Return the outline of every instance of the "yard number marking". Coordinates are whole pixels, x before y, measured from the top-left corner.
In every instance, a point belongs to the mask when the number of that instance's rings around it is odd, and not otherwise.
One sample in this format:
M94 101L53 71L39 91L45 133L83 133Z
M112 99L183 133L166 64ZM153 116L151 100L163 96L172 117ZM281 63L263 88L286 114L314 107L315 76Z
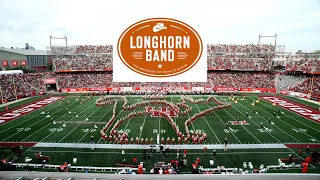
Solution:
M52 132L59 132L63 131L63 128L49 128L49 131Z
M17 132L26 131L28 131L32 129L29 127L26 128L16 128L17 130Z
M260 133L261 132L270 132L274 129L270 129L266 128L264 129L258 129Z
M158 129L154 129L153 132L154 134L158 134ZM164 133L166 133L166 131L167 130L163 129L159 132Z
M95 129L80 129L84 132L82 133L86 133L90 131L91 132L95 132L97 130Z
M293 131L298 132L306 133L307 131L307 129L301 129L303 128L296 129L298 128L292 128Z
M229 129L224 129L225 134L226 133L231 133L229 132L235 133L239 131L240 130L234 129L229 128L231 129L227 130Z
M122 132L130 133L130 129L126 129L126 130L121 129L118 131L124 131Z

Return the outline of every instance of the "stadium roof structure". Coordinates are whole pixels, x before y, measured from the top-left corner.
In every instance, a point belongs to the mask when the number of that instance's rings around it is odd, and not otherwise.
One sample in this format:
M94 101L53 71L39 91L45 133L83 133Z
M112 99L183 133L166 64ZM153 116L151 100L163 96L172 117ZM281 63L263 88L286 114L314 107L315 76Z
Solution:
M0 48L0 51L4 51L18 54L25 55L51 55L51 52L49 52L46 50L35 50L19 49L14 49Z

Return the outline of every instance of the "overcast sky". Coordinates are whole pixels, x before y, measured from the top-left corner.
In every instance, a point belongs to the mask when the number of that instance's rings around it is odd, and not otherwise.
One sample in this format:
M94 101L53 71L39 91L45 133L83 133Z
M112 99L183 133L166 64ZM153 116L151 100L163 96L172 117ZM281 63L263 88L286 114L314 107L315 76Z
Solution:
M224 43L246 44L251 43L257 44L259 34L268 35L278 33L277 45L286 45L286 51L290 52L299 50L299 49L310 52L320 48L320 0L203 0L163 0L159 1L151 0L119 0L115 1L107 0L87 0L83 1L69 0L30 0L26 1L18 0L0 0L0 47L23 47L26 42L38 49L45 49L49 44L49 35L58 36L67 35L69 44L90 44L94 45L107 44L112 41L113 35L115 34L112 28L113 24L121 23L121 20L131 18L133 23L138 19L154 17L168 17L175 18L177 14L188 17L196 18L207 23L206 27L207 33L200 35L213 44ZM260 42L267 43L274 42L273 38L265 38ZM59 45L63 41L54 41L53 45Z

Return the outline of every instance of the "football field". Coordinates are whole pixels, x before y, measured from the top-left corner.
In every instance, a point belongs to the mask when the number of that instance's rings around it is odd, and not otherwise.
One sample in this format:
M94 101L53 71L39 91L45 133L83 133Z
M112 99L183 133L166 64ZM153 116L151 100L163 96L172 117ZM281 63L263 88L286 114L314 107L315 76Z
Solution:
M153 139L156 145L162 137L167 143L167 137L176 139L175 145L170 149L180 149L181 155L183 149L189 149L190 154L189 161L193 161L195 157L202 157L202 159L210 159L212 150L217 149L219 158L215 163L229 167L242 166L243 161L252 161L256 169L260 164L275 165L278 158L287 158L289 153L300 159L305 158L305 154L298 156L296 148L305 148L304 144L320 145L320 124L288 109L283 108L260 97L257 103L258 96L246 96L246 100L241 100L244 96L237 96L238 103L226 96L214 96L223 103L231 103L232 107L215 111L194 121L188 127L191 132L207 133L207 139L201 144L193 145L190 141L186 144L177 145L177 136L172 126L166 118L152 114L136 117L122 123L117 130L128 133L128 139L132 138ZM150 147L146 145L121 145L113 141L106 141L100 137L100 130L107 124L113 113L114 104L98 108L95 103L100 98L95 96L88 100L86 96L66 96L56 101L20 117L0 125L0 141L3 146L1 157L13 158L13 153L9 151L9 146L16 142L26 142L23 156L14 160L18 162L23 162L25 156L34 157L34 153L40 151L51 157L50 163L60 164L66 161L71 162L74 157L78 157L78 164L96 166L113 166L121 160L121 149L126 149L128 162L135 156L142 156L141 150ZM193 109L186 116L178 115L172 115L173 120L181 132L185 134L185 121L195 114L218 105L213 100L206 104L206 100L209 96L204 95L198 96L187 96L195 100L204 99L203 103L196 104L189 102L185 103ZM122 109L124 102L121 98L117 100L115 119L111 127L120 119L135 111L146 111L146 107L138 107L131 111ZM129 95L125 97L128 101L127 106L143 101L142 96ZM180 95L166 96L166 101L176 104L182 101ZM149 105L148 107L170 112L170 108L161 105ZM96 149L92 152L90 142L92 135L94 138ZM223 152L223 145L227 137L229 152ZM203 146L208 147L208 155L203 154ZM166 157L166 161L176 157L174 150L172 157ZM109 135L110 127L105 134ZM157 160L163 160L160 155ZM208 161L203 165L208 167ZM225 128L227 123L230 128Z

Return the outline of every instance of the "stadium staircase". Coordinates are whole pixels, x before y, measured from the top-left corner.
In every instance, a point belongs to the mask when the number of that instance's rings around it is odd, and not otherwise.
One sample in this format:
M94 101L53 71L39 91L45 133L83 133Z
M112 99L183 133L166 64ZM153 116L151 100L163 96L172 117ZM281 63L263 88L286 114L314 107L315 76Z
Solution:
M299 76L283 75L277 75L275 79L276 88L279 89L286 89L295 87L299 85L309 79L305 76Z

